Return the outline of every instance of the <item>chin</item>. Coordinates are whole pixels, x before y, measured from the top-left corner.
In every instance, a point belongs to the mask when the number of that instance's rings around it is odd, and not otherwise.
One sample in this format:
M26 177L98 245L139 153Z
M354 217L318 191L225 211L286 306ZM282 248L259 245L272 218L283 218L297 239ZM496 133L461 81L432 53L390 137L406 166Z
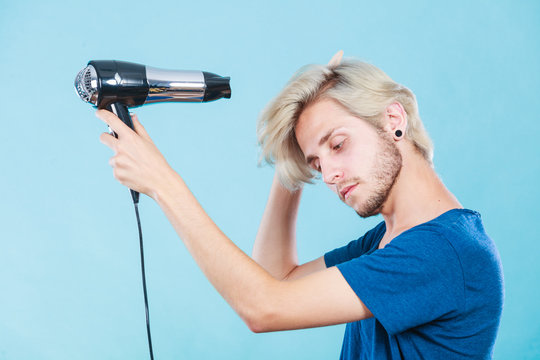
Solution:
M356 213L361 217L364 218L368 218L380 214L380 209L377 209L377 210L366 212L368 211L358 211L357 209Z
M383 206L383 204L377 203L371 203L367 202L369 203L357 204L357 203L352 205L351 207L355 210L358 215L363 218L368 218L374 216L375 216L381 213Z

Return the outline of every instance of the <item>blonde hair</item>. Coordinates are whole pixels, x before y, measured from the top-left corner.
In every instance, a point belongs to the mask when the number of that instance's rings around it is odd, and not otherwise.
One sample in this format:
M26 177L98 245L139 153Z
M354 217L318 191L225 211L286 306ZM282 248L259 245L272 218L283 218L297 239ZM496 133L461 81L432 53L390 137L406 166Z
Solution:
M381 70L370 64L354 59L346 59L341 64L331 65L308 65L300 69L289 81L285 87L265 108L260 114L257 126L258 141L261 148L260 162L264 159L268 164L275 164L280 182L291 190L297 189L302 183L311 183L314 176L312 169L308 166L296 138L295 127L302 111L309 105L322 98L335 100L353 115L367 121L377 128L382 128L383 113L387 106L398 101L404 108L407 114L408 123L405 135L428 162L432 165L433 145L421 121L415 96L408 88L395 82Z

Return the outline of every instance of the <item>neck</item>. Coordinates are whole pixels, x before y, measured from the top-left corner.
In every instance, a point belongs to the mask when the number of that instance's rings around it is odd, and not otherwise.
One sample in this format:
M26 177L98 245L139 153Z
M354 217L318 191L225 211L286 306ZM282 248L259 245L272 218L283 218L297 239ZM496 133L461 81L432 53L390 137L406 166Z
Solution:
M428 162L414 149L402 153L402 169L381 211L386 224L386 237L391 238L410 228L433 219L449 210L462 207L460 203L444 185Z

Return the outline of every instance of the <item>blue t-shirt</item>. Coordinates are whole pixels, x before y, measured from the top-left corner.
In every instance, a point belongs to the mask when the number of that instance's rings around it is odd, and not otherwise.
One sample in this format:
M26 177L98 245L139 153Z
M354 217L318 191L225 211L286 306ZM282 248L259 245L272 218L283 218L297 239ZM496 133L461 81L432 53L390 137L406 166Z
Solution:
M326 267L337 266L350 286L374 316L368 319L347 324L340 359L491 359L501 315L504 295L502 267L496 247L485 231L479 213L465 209L453 209L432 220L414 227L400 234L382 249L377 248L386 230L384 221L357 240L325 254Z

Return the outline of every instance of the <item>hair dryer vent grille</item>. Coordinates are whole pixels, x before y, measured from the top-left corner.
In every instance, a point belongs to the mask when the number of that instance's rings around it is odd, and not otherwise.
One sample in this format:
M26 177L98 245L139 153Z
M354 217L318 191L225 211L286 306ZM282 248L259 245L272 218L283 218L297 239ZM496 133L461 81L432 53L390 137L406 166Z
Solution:
M75 87L78 95L82 100L86 102L90 102L92 97L95 93L97 91L96 84L92 84L92 80L95 80L95 76L96 75L92 76L95 71L92 66L87 66L79 72L76 78L75 83Z

